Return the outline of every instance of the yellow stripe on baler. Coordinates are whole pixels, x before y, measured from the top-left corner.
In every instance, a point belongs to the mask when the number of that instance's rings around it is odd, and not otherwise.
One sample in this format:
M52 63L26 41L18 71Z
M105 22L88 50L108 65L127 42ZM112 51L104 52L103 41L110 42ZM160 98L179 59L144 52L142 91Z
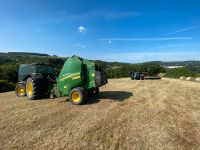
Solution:
M78 75L81 73L76 73L72 74L66 77L60 79L60 81L64 81L62 80L73 77ZM79 77L80 77L81 76L79 76Z

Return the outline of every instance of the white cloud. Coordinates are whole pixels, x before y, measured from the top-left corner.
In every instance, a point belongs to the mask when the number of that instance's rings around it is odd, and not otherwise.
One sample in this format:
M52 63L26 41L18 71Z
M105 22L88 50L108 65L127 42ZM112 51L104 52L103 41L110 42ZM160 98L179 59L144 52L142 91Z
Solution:
M86 48L87 46L83 44L77 43L76 45L77 47Z
M67 18L74 19L85 19L100 18L114 19L121 18L130 17L134 17L142 15L142 13L138 12L131 11L125 12L113 12L105 10L92 10L94 11L87 12L80 14L70 14L64 13L64 16L67 16Z
M189 30L200 27L200 25L198 26L194 26L190 27L177 30L166 34L167 35L168 35L181 32Z
M169 38L111 38L109 39L105 38L99 40L101 41L160 41L175 40L190 40L194 38L192 37L171 37Z
M112 44L112 41L110 40L107 42L110 44Z
M98 12L100 13L96 13L96 16L108 18L120 18L129 17L133 17L141 15L141 13L135 12Z
M79 27L78 28L79 32L82 33L86 33L87 29L85 27L81 26Z
M165 45L157 46L146 49L147 50L161 49L172 48L182 48L186 46L188 46L188 44L172 44L170 45Z

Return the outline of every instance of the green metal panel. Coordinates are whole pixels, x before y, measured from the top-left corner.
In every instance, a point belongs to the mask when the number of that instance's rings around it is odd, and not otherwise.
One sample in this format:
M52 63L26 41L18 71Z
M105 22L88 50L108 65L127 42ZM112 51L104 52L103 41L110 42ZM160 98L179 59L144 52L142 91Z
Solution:
M76 58L75 58L71 57L73 58L68 58L63 67L57 80L57 82L58 88L62 96L67 96L72 88L79 86L81 86L83 83L83 64L81 60Z
M92 61L88 61L90 60L83 59L83 64L84 64L86 69L85 70L85 77L84 75L85 79L84 81L85 81L84 87L87 89L88 89L92 88L96 86L95 83L95 63Z

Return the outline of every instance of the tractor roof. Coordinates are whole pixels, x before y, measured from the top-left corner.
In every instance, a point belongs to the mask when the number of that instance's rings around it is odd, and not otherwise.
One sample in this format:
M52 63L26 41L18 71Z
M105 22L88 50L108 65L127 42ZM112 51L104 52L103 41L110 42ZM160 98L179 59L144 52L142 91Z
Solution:
M54 66L50 64L40 63L33 63L29 64L20 64L23 65L28 65L26 66L37 65L48 66L52 66L52 67Z

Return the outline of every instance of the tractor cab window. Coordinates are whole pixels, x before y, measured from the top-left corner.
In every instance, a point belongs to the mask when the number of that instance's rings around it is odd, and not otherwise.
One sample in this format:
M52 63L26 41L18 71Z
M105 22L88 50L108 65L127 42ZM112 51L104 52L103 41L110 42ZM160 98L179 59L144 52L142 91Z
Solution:
M45 65L37 65L37 72L43 74L49 74L54 73L54 71L53 67Z
M35 66L33 65L22 64L21 66L20 64L19 75L20 76L26 75L30 73L35 73L36 71Z

